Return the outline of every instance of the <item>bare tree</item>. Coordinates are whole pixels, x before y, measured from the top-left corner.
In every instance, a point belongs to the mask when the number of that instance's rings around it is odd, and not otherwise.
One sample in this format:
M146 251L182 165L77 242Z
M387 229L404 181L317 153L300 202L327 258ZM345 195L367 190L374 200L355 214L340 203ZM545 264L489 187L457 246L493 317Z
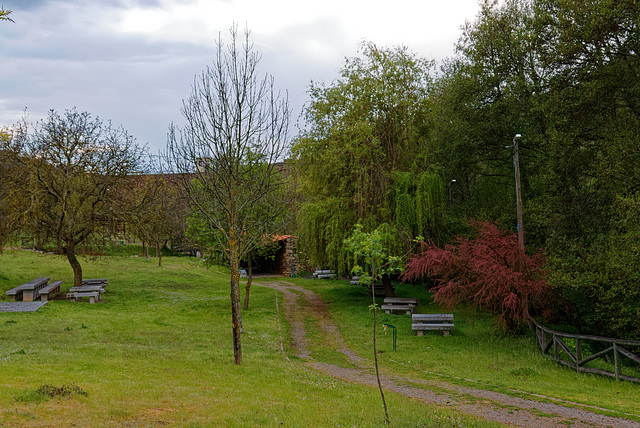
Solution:
M287 97L275 89L273 78L268 75L260 76L257 68L260 58L249 41L249 31L245 30L243 40L239 40L236 25L230 29L231 41L226 46L220 35L217 44L217 53L212 64L194 79L190 97L184 101L181 111L186 121L185 127L180 129L172 125L169 132L167 155L169 163L186 178L183 182L193 211L211 231L218 248L229 262L230 274L234 360L237 365L242 363L241 341L242 321L240 307L239 278L239 262L266 234L274 232L282 216L281 200L285 192L285 177L278 164L288 149L287 135L290 113Z
M77 258L77 252L82 245L89 244L94 237L108 235L115 232L117 226L126 222L128 217L136 212L127 202L133 200L127 193L132 190L127 181L127 177L141 168L145 148L138 146L133 138L123 128L114 128L85 112L79 112L74 108L61 115L51 109L47 119L34 124L32 132L26 121L17 127L13 137L5 146L5 153L12 154L12 161L21 165L26 174L22 179L28 201L21 215L21 230L31 233L39 242L55 244L58 252L65 254L74 272L74 286L82 285L82 268Z
M149 246L154 245L159 267L162 265L162 248L168 241L178 242L185 238L188 208L180 188L175 182L175 177L163 174L149 174L135 177L134 204L142 207L140 214L129 223L134 234L146 244L147 256Z

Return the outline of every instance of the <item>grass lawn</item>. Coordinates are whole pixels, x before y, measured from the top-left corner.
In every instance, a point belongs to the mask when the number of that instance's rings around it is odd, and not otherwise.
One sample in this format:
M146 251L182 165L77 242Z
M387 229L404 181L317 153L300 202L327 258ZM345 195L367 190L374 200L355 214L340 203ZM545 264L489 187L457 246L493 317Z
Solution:
M227 269L217 267L205 269L188 258L164 257L162 267L157 267L157 259L112 256L97 259L81 258L85 278L109 278L109 286L101 304L60 300L50 302L36 312L18 313L0 313L0 427L106 427L171 425L180 427L309 426L385 426L378 390L335 380L307 368L286 349L291 359L287 360L280 349L279 326L286 338L287 326L284 317L276 311L275 290L254 286L251 299L252 308L243 313L243 366L233 365L228 276ZM72 285L72 271L64 257L21 251L6 251L0 258L0 297L8 289L40 276L63 281L63 292ZM393 426L464 427L499 426L393 394L387 396ZM333 286L350 294L339 282L316 283L308 280L309 285L322 285L324 297L341 297L344 293L331 291ZM369 337L368 330L359 326L346 326L351 332ZM356 349L361 350L357 338L347 335ZM336 305L338 311L346 310L347 301ZM367 321L353 318L353 322L366 326Z
M600 412L612 416L622 416L640 421L640 385L601 376L580 373L556 363L542 355L537 347L533 333L518 337L508 336L499 330L491 316L474 308L460 307L453 311L455 328L449 337L431 331L419 338L411 329L411 317L404 315L388 315L379 310L379 324L391 324L397 328L397 351L393 352L391 330L385 335L381 328L378 344L380 366L390 372L405 373L417 378L438 379L470 387L488 389L533 399L545 400L537 395L608 409ZM292 279L297 283L318 293L329 303L333 318L351 348L360 355L372 359L372 333L373 319L368 307L372 302L364 287L351 285L346 281ZM433 304L430 295L424 287L398 283L396 290L397 296L417 298L421 304L415 313L451 313ZM622 370L639 378L640 373L627 367ZM604 369L603 362L594 362ZM612 370L612 364L605 368Z

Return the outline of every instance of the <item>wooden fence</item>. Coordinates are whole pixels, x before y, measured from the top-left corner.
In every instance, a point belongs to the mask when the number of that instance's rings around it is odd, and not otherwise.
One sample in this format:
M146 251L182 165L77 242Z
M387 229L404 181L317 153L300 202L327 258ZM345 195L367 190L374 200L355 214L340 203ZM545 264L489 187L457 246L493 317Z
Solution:
M555 331L539 324L535 320L531 320L535 328L537 342L543 354L560 363L575 369L580 372L594 373L613 377L619 380L624 380L636 382L640 382L640 378L622 374L622 358L626 357L640 365L640 357L624 348L635 347L640 347L640 341L615 339L596 336L571 334ZM614 372L585 366L589 362L606 356L613 353ZM587 341L591 343L605 343L606 349L594 353L587 356L583 356L583 343ZM575 352L568 347L567 342L575 345Z

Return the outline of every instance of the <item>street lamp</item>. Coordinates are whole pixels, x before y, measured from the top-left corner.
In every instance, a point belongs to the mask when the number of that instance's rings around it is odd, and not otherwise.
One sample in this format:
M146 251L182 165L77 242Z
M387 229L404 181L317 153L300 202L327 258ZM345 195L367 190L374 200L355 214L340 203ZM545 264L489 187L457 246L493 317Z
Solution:
M452 179L448 185L448 205L449 211L451 208L451 186L457 181L454 179Z
M522 204L521 191L520 176L519 159L518 144L522 137L521 134L516 134L513 139L513 154L515 174L516 190L517 218L517 228L518 242L520 247L524 252L524 231L522 215Z

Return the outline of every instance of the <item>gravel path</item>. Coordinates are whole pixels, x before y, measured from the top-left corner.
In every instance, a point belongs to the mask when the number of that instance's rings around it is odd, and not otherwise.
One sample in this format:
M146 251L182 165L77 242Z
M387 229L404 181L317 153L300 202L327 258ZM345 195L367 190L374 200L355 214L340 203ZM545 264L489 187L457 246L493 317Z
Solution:
M585 408L568 407L558 404L520 398L496 392L464 387L435 380L414 379L393 375L382 375L382 383L385 390L394 392L435 405L454 408L465 413L512 426L545 428L552 427L640 427L640 423L626 419L606 416L594 413ZM256 283L256 285L272 288L283 293L284 297L283 309L286 317L291 326L292 343L298 357L306 360L306 365L333 377L366 385L377 386L372 364L353 353L345 344L338 329L332 320L327 306L320 296L302 287L283 281L264 283ZM313 360L305 336L304 317L310 316L314 318L325 335L326 343L345 355L356 368L345 368ZM300 304L299 297L304 298L305 304Z

